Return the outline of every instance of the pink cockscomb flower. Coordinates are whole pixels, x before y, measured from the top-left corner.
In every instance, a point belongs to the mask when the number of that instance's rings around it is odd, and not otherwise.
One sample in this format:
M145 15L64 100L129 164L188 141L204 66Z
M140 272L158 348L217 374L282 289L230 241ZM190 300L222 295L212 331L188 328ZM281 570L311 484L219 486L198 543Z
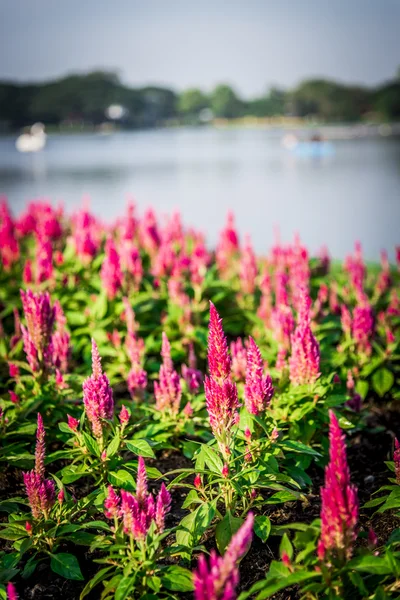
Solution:
M225 552L224 556L218 556L214 550L212 550L208 561L204 555L200 556L197 567L193 574L194 590L194 594L195 600L236 600L236 588L239 582L239 575L238 562L247 551L252 541L254 518L250 512L245 521L238 531L234 534Z
M114 406L113 393L107 375L102 372L100 355L96 343L92 339L92 375L83 382L83 398L86 414L90 422L93 433L97 438L101 438L103 434L103 421L112 419L114 411Z
M208 346L208 363L210 376L205 378L205 387L206 405L209 416L211 428L222 452L229 453L231 427L238 422L238 415L237 410L239 406L237 388L231 378L231 363L226 340L222 326L222 320L219 316L214 306L210 301L210 316Z
M112 486L108 486L107 496L104 503L104 513L107 518L111 519L117 517L119 512L119 507L120 499L114 490Z
M68 426L73 432L77 431L79 424L79 420L69 415L67 415L67 420Z
M165 524L165 516L169 512L171 503L171 496L163 483L156 499L148 491L146 470L143 458L139 457L136 490L136 494L134 495L122 489L119 496L110 485L108 489L107 497L105 503L105 515L109 518L119 518L122 522L123 530L125 534L132 536L133 540L144 540L152 524L155 523L156 531L161 534L164 530Z
M161 354L163 361L159 373L159 380L154 385L154 392L156 400L156 408L161 411L166 411L175 415L180 411L181 389L180 379L178 373L174 370L171 356L170 343L164 331L162 337L162 345Z
M302 303L300 308L297 326L294 333L291 338L291 355L289 359L290 379L291 383L295 385L310 384L314 383L320 374L319 370L320 364L320 354L319 345L311 330L310 315L310 311L311 301L308 295L303 289Z
M243 343L242 339L238 338L236 341L232 341L230 345L230 349L232 360L232 373L235 380L240 381L244 381L246 376L247 352L246 346Z
M352 336L356 344L359 351L369 355L371 352L371 341L374 331L374 317L372 308L365 298L354 308L352 323Z
M253 294L255 290L257 274L258 274L257 260L251 243L250 237L247 237L245 245L240 258L240 264L239 273L241 289L245 294Z
M119 254L111 237L107 239L105 247L105 258L102 265L101 272L101 276L102 282L108 297L111 301L117 294L122 285L122 275Z
M239 250L239 240L235 225L235 221L233 213L229 211L227 218L227 222L225 228L221 231L219 241L216 250L216 263L220 275L225 276L228 274L233 261L232 260Z
M16 589L12 582L9 582L7 585L7 600L18 600L18 595L16 591Z
M182 365L181 370L182 375L188 387L189 393L196 393L200 386L203 381L203 375L201 371L197 369L197 361L193 345L194 344L190 343L189 348L188 362L188 366L185 364Z
M35 468L29 472L23 473L23 476L26 492L33 517L38 519L42 517L48 518L51 509L55 501L55 486L53 480L46 480L44 476L45 472L44 462L45 458L45 432L41 415L38 412L38 423L36 437L37 439L35 453Z
M251 414L256 415L265 411L267 408L273 395L274 389L272 385L272 381L269 375L264 376L263 372L264 366L263 360L259 349L253 338L250 336L247 346L247 356L246 381L244 391L246 408Z
M321 510L321 535L318 546L318 557L322 560L328 560L333 556L344 562L351 558L356 537L356 529L358 518L358 505L357 488L350 483L350 473L346 456L345 438L339 426L338 420L334 413L330 410L330 428L329 433L330 447L329 454L330 460L325 472L325 484L321 491L322 505Z
M34 372L44 367L49 360L49 347L51 340L51 336L55 318L55 312L51 304L48 292L35 294L30 290L25 291L21 290L21 296L23 308L27 326L21 326L24 343L24 349L29 363Z
M20 373L19 368L18 366L12 363L9 363L9 374L11 378L18 378Z
M210 316L208 342L208 365L210 377L216 381L221 383L230 377L231 373L231 359L228 352L228 348L226 339L222 325L222 321L213 303L210 301Z
M393 455L393 457L395 469L396 480L399 485L400 483L400 444L397 438L395 438L395 447Z
M124 405L123 405L118 416L122 429L124 429L128 423L130 418L130 413L126 406Z

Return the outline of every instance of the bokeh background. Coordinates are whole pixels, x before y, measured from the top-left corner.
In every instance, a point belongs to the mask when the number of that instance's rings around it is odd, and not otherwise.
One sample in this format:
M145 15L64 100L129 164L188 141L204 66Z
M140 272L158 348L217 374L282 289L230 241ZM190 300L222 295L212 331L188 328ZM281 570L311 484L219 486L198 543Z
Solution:
M234 211L240 233L250 233L256 250L266 252L278 228L286 241L297 232L314 253L326 243L334 257L343 258L360 239L367 259L378 259L380 250L385 247L393 258L394 246L400 242L400 2L396 0L260 0L234 1L128 0L104 1L0 0L0 194L6 195L13 211L18 214L31 199L47 198L73 211L89 196L92 210L107 221L123 213L127 200L133 198L140 211L152 205L161 215L181 210L185 223L205 229L209 243L214 243L230 208ZM30 129L37 121L45 125L45 133L38 127Z

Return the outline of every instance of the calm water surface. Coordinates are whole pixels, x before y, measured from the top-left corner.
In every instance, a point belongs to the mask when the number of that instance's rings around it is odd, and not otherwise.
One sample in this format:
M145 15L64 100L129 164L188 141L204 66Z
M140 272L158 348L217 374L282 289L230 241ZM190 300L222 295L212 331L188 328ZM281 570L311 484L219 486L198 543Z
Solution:
M94 135L49 136L45 151L32 155L19 154L15 148L15 137L0 138L0 194L6 194L13 210L18 214L32 198L47 197L55 202L63 201L69 211L79 206L84 195L90 195L92 210L106 220L123 213L128 195L133 196L140 211L151 205L162 215L179 208L186 223L204 230L210 243L214 243L218 232L222 228L228 208L235 211L239 232L251 234L256 250L264 253L272 244L275 228L279 226L282 238L288 241L297 230L312 251L317 251L322 244L327 244L334 256L340 258L351 250L355 239L361 239L367 259L376 259L382 247L391 251L400 240L400 139L384 138L334 141L334 153L323 158L298 157L280 147L282 133L257 130L178 129L115 134L108 136Z

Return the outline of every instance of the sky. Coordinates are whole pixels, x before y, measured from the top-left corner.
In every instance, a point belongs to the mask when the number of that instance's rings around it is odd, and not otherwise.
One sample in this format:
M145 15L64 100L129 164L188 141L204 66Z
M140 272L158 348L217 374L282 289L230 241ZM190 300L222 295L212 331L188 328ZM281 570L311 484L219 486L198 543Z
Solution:
M350 83L374 85L392 78L400 67L400 0L205 0L201 2L192 0L0 0L0 78L22 81L42 81L74 72L84 72L99 68L117 70L123 82L134 87L150 84L166 85L180 90L194 86L210 91L218 82L230 83L241 94L249 97L262 93L272 85L290 87L309 77L327 77Z

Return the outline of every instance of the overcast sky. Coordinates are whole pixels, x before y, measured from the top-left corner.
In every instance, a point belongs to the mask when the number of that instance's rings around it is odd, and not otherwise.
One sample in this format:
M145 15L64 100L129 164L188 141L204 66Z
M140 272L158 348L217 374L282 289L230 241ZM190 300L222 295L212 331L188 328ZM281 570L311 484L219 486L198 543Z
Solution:
M323 76L356 83L375 84L393 77L400 63L400 0L205 0L201 2L193 0L0 0L0 78L23 80L43 80L74 72L100 68L117 69L125 83L136 86L152 83L166 85L181 89L191 86L200 86L209 91L218 81L230 83L246 96L262 92L271 85L291 86L308 77Z

